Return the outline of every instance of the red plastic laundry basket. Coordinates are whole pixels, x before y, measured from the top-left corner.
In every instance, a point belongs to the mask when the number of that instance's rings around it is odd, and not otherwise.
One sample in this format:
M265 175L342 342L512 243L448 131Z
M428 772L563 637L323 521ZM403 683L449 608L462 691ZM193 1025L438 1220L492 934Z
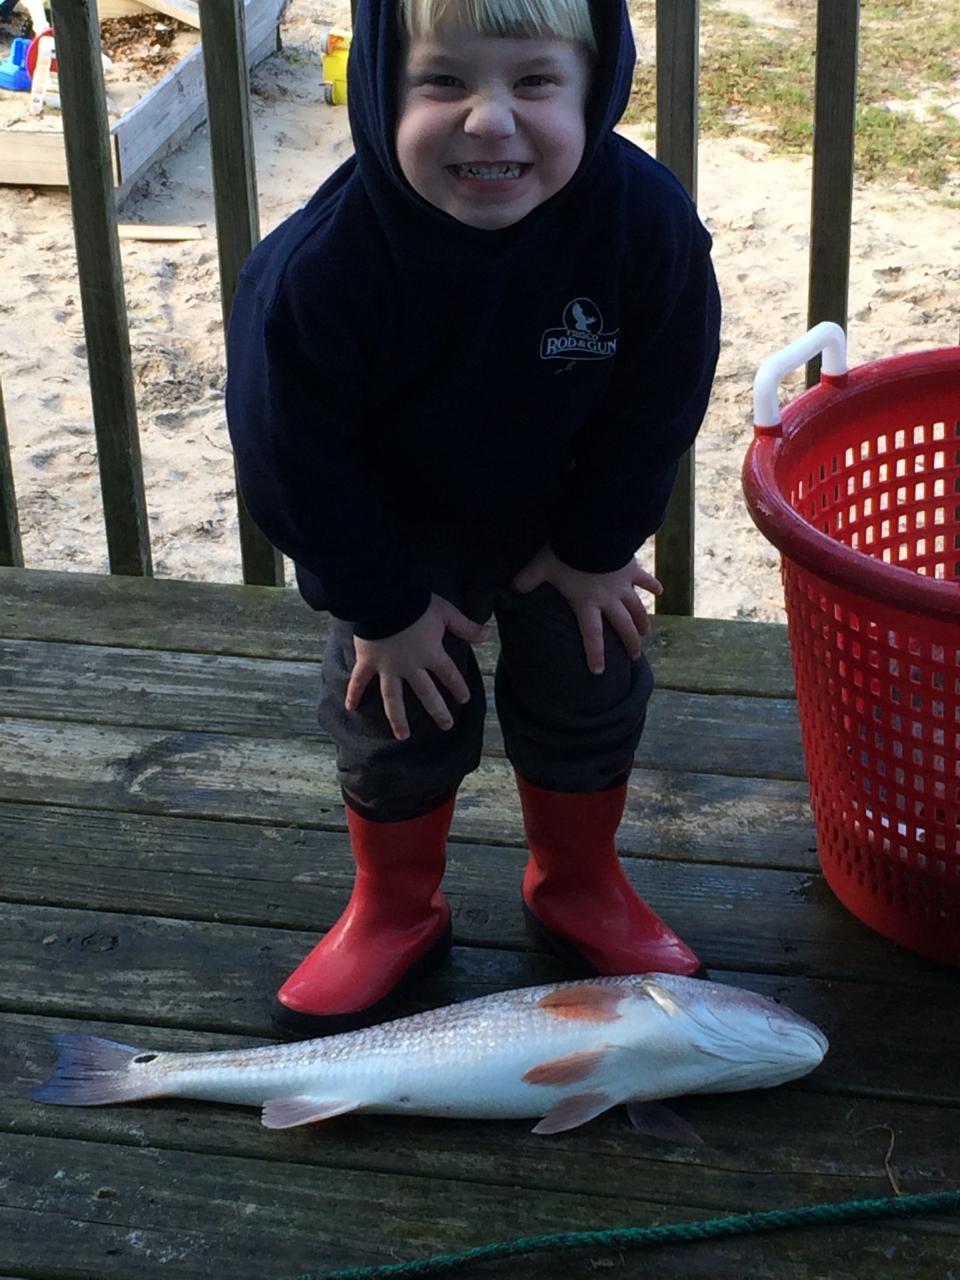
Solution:
M779 551L800 719L821 867L835 894L857 917L890 939L933 959L960 965L960 347L884 359L846 372L844 333L838 326L824 323L763 364L755 380L755 436L744 463L743 483L750 516ZM822 382L786 406L780 422L776 388L781 376L823 350Z

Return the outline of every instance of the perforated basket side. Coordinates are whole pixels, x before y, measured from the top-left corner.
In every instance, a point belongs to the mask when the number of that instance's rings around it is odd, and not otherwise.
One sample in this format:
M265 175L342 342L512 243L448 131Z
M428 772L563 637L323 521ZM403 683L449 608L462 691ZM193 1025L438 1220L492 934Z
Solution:
M954 348L882 360L851 371L843 388L820 385L785 407L780 434L758 434L748 449L743 470L744 493L751 516L764 535L789 559L839 586L922 615L960 622L960 550L954 530L960 523L960 349Z
M821 385L786 407L779 431L759 430L744 464L744 487L752 517L782 554L784 589L801 727L821 866L835 894L855 915L882 934L933 959L960 965L960 349L899 357L851 371L842 387Z
M836 896L860 919L891 939L941 962L960 964L960 625L939 624L934 637L910 615L843 590L784 559L783 576L802 737L821 867Z

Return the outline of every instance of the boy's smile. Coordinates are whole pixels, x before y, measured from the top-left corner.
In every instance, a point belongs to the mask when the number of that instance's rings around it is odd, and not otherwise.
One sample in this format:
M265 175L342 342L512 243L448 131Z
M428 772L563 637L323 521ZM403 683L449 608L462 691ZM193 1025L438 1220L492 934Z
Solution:
M396 141L399 168L415 191L430 203L465 224L485 231L511 226L564 187L579 167L585 144L584 115L590 75L588 52L576 42L558 38L492 37L457 29L410 41L402 74Z

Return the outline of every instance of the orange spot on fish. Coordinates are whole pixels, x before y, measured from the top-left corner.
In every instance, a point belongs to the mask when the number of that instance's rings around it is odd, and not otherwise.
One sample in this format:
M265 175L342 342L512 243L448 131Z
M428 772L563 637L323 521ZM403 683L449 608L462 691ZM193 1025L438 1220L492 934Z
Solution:
M568 1085L585 1079L595 1072L604 1058L606 1050L602 1048L595 1050L576 1051L562 1057L539 1064L526 1072L522 1078L524 1082L537 1085Z
M589 984L580 984L572 986L559 988L549 993L539 1001L540 1007L556 1017L593 1022L608 1022L618 1020L622 1015L617 1011L624 992L615 988Z

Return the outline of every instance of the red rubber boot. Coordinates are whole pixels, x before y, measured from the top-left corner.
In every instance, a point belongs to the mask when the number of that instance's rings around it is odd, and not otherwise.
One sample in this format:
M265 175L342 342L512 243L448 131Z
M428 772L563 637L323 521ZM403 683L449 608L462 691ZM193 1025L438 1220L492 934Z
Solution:
M543 790L517 777L530 853L522 888L526 921L532 938L579 967L603 975L663 972L692 976L705 974L699 959L631 888L620 866L614 839L624 808L627 785L595 793L562 793Z
M364 1027L391 1015L391 1002L404 985L441 963L451 947L450 909L439 887L446 863L446 841L455 803L452 797L444 806L425 815L395 823L373 823L347 807L348 828L357 869L353 893L342 916L279 989L273 1022L276 1029L286 1037L305 1038Z

